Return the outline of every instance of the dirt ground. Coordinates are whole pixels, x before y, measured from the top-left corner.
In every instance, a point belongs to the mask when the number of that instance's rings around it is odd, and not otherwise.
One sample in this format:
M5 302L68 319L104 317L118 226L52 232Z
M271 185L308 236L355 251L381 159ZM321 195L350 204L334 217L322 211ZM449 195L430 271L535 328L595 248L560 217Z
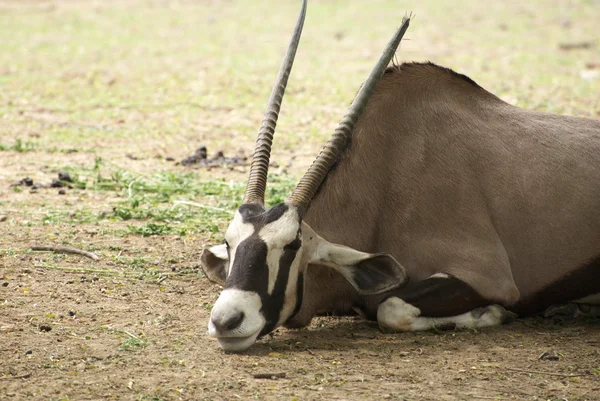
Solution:
M199 257L206 240L199 236L162 235L148 237L112 234L124 223L77 224L62 222L46 225L26 224L40 219L45 206L61 204L71 208L84 202L102 211L113 199L111 193L69 191L59 196L56 189L42 188L36 193L3 193L18 205L27 205L26 209L3 208L9 218L0 224L0 368L0 399L25 400L319 400L395 399L400 400L600 400L600 321L556 322L537 319L520 320L505 326L483 330L390 334L381 333L376 324L354 317L317 317L308 328L300 330L279 329L242 355L224 354L206 334L207 318L221 288L205 279L199 269ZM97 262L82 256L27 251L33 244L59 244L93 250L101 257ZM21 166L18 173L49 181L55 170L35 164ZM1 172L9 171L20 154L6 152ZM128 160L128 168L144 170L145 161ZM558 360L539 359L544 352L556 353ZM243 172L219 172L243 181ZM146 265L137 270L135 260L142 257ZM28 157L42 159L46 156L34 152ZM255 378L256 374L286 377Z
M280 329L241 355L224 354L205 333L209 309L220 289L200 277L169 278L159 283L124 277L78 272L77 268L112 268L110 246L135 247L156 256L158 261L181 255L186 262L172 264L171 270L194 267L199 255L198 247L177 237L131 238L125 240L101 238L81 228L79 241L96 243L104 258L93 263L79 256L60 256L62 264L74 270L70 271L35 268L39 255L4 255L2 259L0 325L0 398L11 400L231 400L239 399L282 400L350 400L365 399L428 400L600 400L600 324L592 322L563 325L530 319L478 332L466 331L384 334L373 324L351 317L322 317L315 319L309 328L301 330ZM538 359L542 353L558 352L559 360ZM285 378L257 379L255 374L284 374Z
M132 222L103 217L128 198L127 189L117 190L39 188L15 189L9 185L25 177L47 184L66 166L89 177L125 172L142 176L164 171L178 177L191 173L197 180L244 183L246 167L212 169L177 166L166 157L181 160L202 144L234 154L240 149L251 150L265 100L298 9L298 1L164 1L160 0L90 1L0 0L0 181L0 400L329 400L600 400L600 321L559 322L533 318L486 330L385 334L375 324L356 317L319 317L303 330L280 329L260 341L244 354L224 354L206 334L207 318L221 288L207 281L198 267L202 247L216 242L227 218L215 217L216 230L207 231L203 223L181 235L168 232L144 236L130 230ZM376 0L367 8L362 1L311 1L303 41L283 109L274 150L275 174L297 176L307 167L351 99L392 30L407 10L417 14L399 55L400 59L429 60L453 67L513 104L545 111L599 118L600 58L597 26L600 16L598 1L544 0L482 3L470 0L460 6L440 0L409 2ZM100 255L97 262L84 256L29 251L36 244L78 247ZM221 213L213 195L196 194L195 200ZM555 358L539 358L546 352Z

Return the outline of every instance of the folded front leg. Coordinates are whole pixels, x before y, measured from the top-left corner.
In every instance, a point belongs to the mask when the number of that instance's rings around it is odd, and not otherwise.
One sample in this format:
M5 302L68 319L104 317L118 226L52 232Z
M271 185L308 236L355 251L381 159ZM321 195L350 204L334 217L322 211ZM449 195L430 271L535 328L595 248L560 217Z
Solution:
M438 273L424 280L410 284L405 287L386 294L387 298L378 305L377 312L377 320L382 330L397 331L417 331L438 328L442 329L453 328L478 328L499 325L514 319L516 315L499 305L487 300L476 292L467 284L460 280L442 273Z

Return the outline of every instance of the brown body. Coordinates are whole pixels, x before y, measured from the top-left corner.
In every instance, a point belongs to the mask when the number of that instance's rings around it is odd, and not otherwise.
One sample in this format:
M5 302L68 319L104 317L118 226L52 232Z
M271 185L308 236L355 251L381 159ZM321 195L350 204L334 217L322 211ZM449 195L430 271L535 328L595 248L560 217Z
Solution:
M306 0L271 95L257 139L244 200L225 233L225 243L205 249L202 259L207 276L225 287L213 307L208 329L225 351L238 352L247 349L261 336L284 324L291 327L307 325L318 312L348 313L358 309L384 329L398 332L448 328L482 328L506 323L517 314L526 315L559 303L600 303L600 121L541 113L513 107L489 93L467 77L436 65L411 63L387 68L411 19L407 17L391 39L343 119L286 202L264 208L264 197L271 146L279 109L299 39L306 8ZM579 314L591 312L574 304Z
M327 240L369 253L388 252L404 266L411 281L419 281L437 273L445 273L464 281L486 300L518 311L533 312L558 302L574 300L600 291L600 121L541 113L511 106L480 87L468 78L432 64L402 64L388 69L379 82L353 133L350 144L313 199L303 219L313 230ZM338 310L349 311L351 307L365 302L351 285L333 270L314 265L308 268L303 305L289 325L305 325L316 312Z

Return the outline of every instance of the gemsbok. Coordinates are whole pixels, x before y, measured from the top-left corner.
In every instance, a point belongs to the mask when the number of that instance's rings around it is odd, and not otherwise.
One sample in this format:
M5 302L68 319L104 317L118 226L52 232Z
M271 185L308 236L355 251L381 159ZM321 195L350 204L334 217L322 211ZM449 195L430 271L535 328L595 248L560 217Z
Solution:
M483 327L501 324L514 317L539 312L552 305L569 302L598 303L600 291L600 121L526 110L507 104L465 76L431 63L410 63L388 66L411 19L405 18L334 133L287 200L266 210L264 199L271 146L280 107L302 31L307 5L305 1L267 106L254 151L245 196L225 234L225 243L205 249L201 258L207 278L225 286L211 312L208 331L225 351L242 351L279 326L296 327L306 326L316 314L335 311L342 314L358 311L387 331L412 331L443 327Z

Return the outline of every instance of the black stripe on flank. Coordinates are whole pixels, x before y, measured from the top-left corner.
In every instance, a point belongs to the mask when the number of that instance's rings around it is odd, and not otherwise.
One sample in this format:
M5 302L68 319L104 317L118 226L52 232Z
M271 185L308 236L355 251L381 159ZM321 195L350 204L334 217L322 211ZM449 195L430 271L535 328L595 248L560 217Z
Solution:
M491 302L483 298L470 286L466 283L454 277L450 276L448 278L436 277L432 277L416 282L410 282L403 287L389 291L378 296L373 296L365 297L367 304L365 311L369 319L376 320L377 313L377 309L380 303L391 297L397 297L409 304L419 308L422 317L445 317L456 316L470 311L480 307L489 305Z
M398 296L406 302L420 309L422 316L433 317L439 317L456 316L490 304L490 302L482 297L468 284L454 277L450 276L448 278L436 277L432 277L408 286L404 289L398 291Z
M584 264L573 273L556 282L530 297L520 300L514 307L508 308L512 311L522 316L531 315L542 311L552 305L570 302L590 295L594 295L600 293L600 255Z

